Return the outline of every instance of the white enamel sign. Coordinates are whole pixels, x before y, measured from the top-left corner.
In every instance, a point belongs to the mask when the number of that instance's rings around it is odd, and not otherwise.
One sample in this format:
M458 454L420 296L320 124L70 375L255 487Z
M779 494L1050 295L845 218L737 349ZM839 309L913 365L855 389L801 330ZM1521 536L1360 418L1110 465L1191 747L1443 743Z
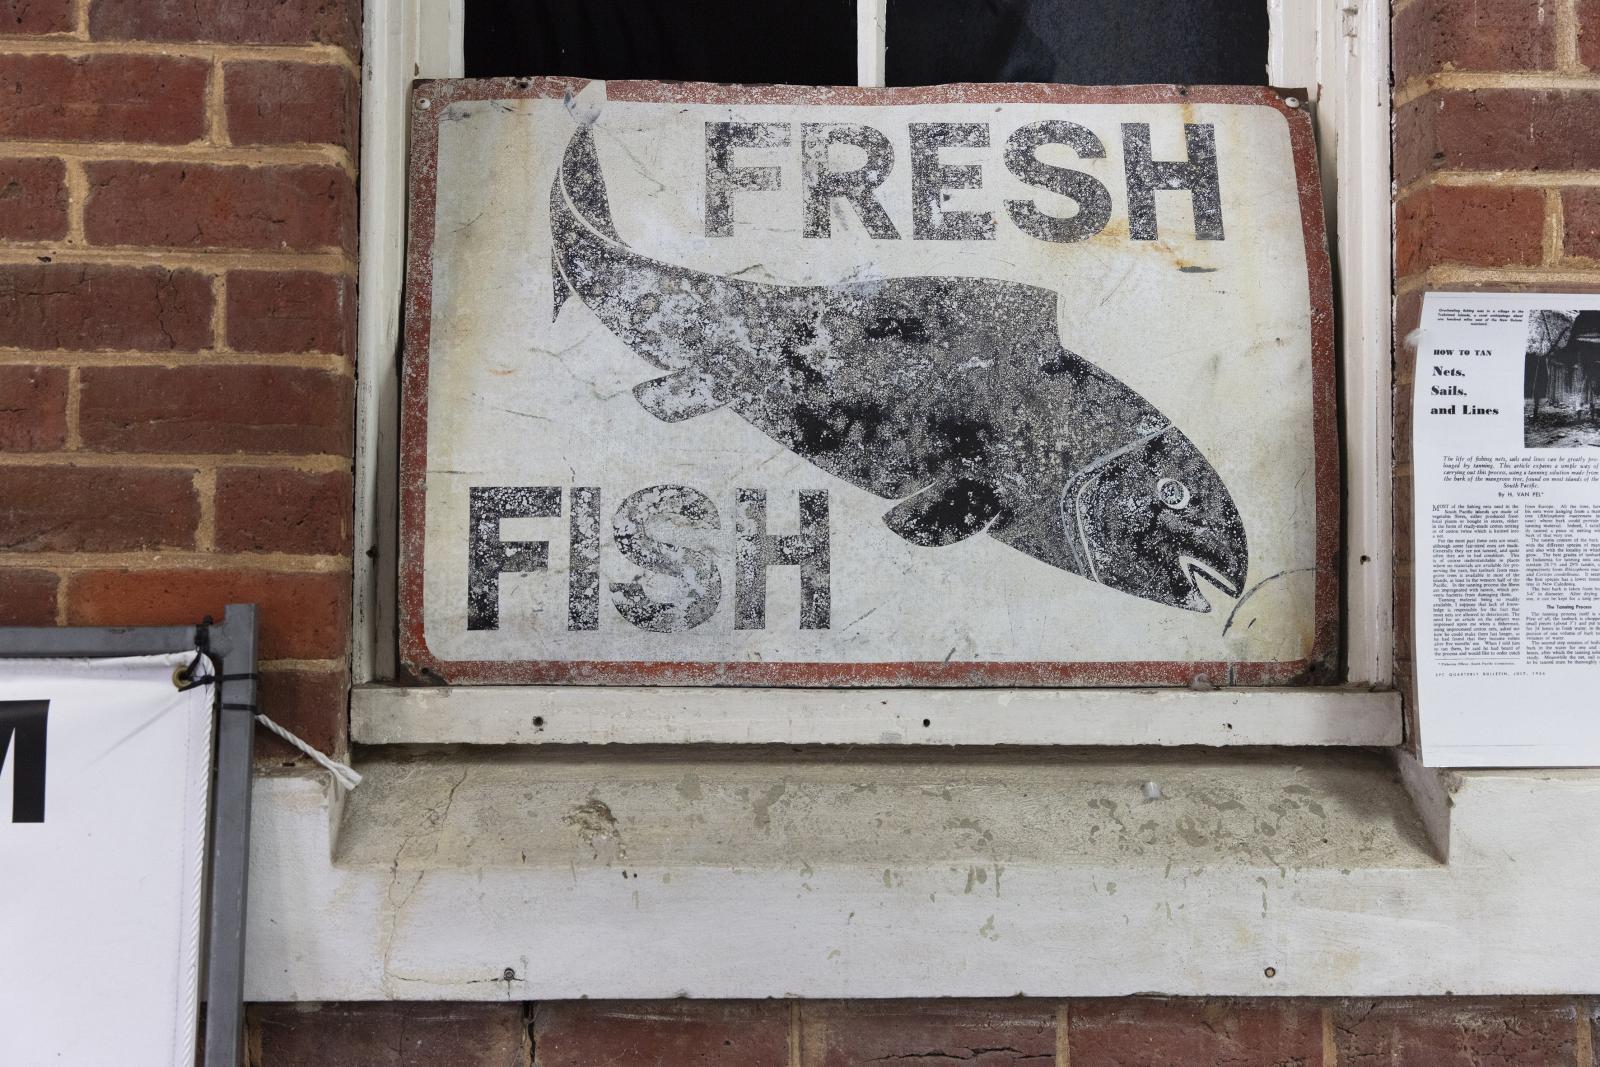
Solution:
M1258 684L1314 679L1334 654L1337 506L1328 275L1308 118L1267 89L973 86L920 90L748 88L543 80L427 84L416 98L402 462L402 654L410 670L432 680L836 684Z
M192 653L99 660L0 660L0 962L0 1062L10 1067L103 1064L161 1067L195 1062L200 939L211 760L212 687L177 690L172 672L195 658Z

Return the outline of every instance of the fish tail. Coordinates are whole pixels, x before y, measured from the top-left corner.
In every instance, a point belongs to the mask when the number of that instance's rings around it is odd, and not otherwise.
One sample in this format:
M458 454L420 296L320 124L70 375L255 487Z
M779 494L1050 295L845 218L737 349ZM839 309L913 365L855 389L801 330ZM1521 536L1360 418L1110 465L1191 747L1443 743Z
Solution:
M613 222L604 179L595 148L592 125L580 125L574 134L565 152L559 178L566 197L582 220L599 233L614 240L620 241Z
M566 301L571 293L571 289L560 271L557 251L552 250L550 266L553 291L552 322L558 317Z
M613 223L605 185L594 143L592 125L580 123L569 142L551 192L552 253L551 264L553 302L552 321L557 317L572 292L571 285L562 274L561 263L567 241L563 240L564 232L569 239L584 227L621 244Z

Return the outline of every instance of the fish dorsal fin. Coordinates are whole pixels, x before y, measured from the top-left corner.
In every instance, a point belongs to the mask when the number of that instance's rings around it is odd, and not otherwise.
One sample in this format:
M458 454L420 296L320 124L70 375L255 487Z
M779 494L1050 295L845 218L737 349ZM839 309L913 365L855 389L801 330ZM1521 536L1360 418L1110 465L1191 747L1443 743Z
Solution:
M1000 516L1002 505L994 487L976 479L956 477L937 482L896 505L884 517L885 524L901 538L923 547L941 547L956 543L986 529Z
M580 125L574 134L565 152L560 175L563 191L580 218L597 232L613 240L621 241L613 223L604 179L595 149L592 125Z
M643 408L657 419L671 423L681 421L719 409L726 403L711 380L697 370L684 369L639 384L633 389L634 396Z

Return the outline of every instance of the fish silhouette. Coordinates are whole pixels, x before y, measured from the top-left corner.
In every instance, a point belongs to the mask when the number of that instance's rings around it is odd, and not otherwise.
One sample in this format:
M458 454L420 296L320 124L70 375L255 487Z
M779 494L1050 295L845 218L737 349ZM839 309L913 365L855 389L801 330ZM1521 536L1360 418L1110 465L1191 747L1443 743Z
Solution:
M916 546L947 546L982 532L1051 566L1151 601L1196 611L1212 610L1196 579L1202 575L1232 598L1243 588L1249 558L1243 522L1222 480L1197 447L1147 400L1060 343L1056 292L1027 284L987 278L916 276L818 286L766 284L691 270L642 255L623 242L614 226L590 124L578 125L549 192L555 316L573 294L616 336L651 365L668 372L634 387L636 400L655 418L676 423L724 407L824 471L896 504L883 517L890 530Z

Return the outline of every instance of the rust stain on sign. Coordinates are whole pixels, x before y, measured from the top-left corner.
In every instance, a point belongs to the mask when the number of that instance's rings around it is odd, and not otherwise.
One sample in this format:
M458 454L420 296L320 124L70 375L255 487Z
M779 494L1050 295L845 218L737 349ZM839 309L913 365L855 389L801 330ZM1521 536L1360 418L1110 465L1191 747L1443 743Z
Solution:
M402 436L402 658L419 675L441 681L780 684L1275 684L1311 678L1335 654L1338 510L1329 277L1309 119L1264 89L994 85L905 90L726 86L536 79L425 83L416 96Z

